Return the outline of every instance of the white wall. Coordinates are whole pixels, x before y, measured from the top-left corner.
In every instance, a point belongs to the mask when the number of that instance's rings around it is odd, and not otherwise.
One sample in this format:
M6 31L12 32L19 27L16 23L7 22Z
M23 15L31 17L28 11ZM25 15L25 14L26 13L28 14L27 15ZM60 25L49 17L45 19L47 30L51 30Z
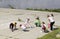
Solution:
M60 8L60 0L0 0L0 9L1 7L8 8L9 8L9 4L10 5L18 9L21 8L25 9L26 8Z

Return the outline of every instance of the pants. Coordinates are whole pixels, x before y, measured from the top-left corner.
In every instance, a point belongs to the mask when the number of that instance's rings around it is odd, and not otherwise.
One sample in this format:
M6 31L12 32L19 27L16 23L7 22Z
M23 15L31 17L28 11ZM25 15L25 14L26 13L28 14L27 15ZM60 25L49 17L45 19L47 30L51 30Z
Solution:
M37 23L35 23L36 27L40 27L42 26Z
M42 28L44 31L45 32L46 31L46 27L42 27Z
M51 22L50 25L50 30L53 30L53 26L55 22Z
M16 30L16 25L14 26L15 28Z
M11 23L9 28L11 29L12 33L13 31L14 25L12 24Z

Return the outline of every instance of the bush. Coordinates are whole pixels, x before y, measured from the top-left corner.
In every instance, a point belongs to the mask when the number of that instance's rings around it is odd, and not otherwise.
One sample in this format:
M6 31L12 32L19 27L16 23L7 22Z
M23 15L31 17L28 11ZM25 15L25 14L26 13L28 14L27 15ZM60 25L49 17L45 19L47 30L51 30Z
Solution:
M26 8L26 10L34 10L31 8Z
M60 9L46 9L48 8L44 9L38 9L28 8L25 10L33 10L40 11L44 11L55 12L60 12Z
M15 9L13 6L9 5L9 6L11 9Z
M56 29L58 30L53 30L55 31L51 32L44 36L40 38L36 38L39 39L60 39L60 38L56 38L56 36L60 31L60 29Z
M18 21L22 21L22 20L18 18Z

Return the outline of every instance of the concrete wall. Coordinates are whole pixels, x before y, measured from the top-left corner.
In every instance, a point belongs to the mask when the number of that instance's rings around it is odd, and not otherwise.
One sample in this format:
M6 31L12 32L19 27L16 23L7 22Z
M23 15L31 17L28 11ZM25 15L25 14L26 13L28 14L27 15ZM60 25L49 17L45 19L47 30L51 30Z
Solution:
M9 4L10 5L16 8L16 9L20 9L21 7L21 9L30 8L60 8L60 0L0 0L0 8L9 8Z

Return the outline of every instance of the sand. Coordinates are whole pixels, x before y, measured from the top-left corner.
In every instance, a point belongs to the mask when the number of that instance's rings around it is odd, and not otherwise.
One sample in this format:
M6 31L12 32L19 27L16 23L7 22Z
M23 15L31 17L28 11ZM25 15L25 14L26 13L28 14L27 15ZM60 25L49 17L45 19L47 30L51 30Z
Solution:
M38 11L27 10L15 9L6 9L0 8L0 38L3 39L36 39L36 38L44 36L46 34L48 34L41 31L41 27L35 27L34 22L35 19L38 15L42 23L43 20L47 25L48 23L47 14L49 14L53 13L54 14L55 24L56 25L58 25L59 27L60 23L60 13L52 12ZM30 18L30 25L34 27L35 28L28 28L29 32L24 32L19 28L19 24L24 23L26 20L26 18ZM9 24L12 22L17 22L17 28L19 29L13 32L12 33L10 29L9 28ZM19 17L22 21L20 23L18 20Z

